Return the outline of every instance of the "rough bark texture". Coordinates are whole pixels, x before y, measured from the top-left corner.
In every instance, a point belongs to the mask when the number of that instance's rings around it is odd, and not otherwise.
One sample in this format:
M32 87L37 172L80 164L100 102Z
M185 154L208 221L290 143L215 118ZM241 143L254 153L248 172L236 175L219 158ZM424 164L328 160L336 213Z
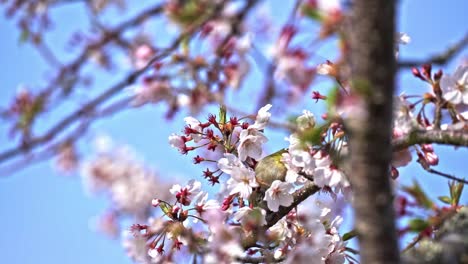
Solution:
M393 208L393 200L390 182L389 171L392 149L391 141L393 96L394 90L395 61L394 48L394 33L395 1L387 0L355 0L353 4L349 35L350 47L350 60L352 76L352 93L360 96L363 100L362 109L356 113L364 113L350 118L347 127L350 138L351 163L352 173L349 175L355 197L354 203L355 215L355 223L360 245L361 263L365 264L386 263L394 264L399 263L399 253L395 228L395 220Z

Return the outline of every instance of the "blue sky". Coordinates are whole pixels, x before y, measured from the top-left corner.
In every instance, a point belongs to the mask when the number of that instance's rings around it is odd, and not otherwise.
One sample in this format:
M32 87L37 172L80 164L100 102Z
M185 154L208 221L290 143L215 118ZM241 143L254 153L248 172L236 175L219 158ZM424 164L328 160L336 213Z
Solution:
M57 174L48 162L32 166L17 174L4 178L0 176L0 206L2 210L0 244L1 259L3 263L71 263L130 263L118 241L111 240L89 229L91 218L101 213L109 205L104 198L87 196L84 192L78 175L65 176ZM144 157L146 162L171 177L200 178L200 168L191 164L190 157L182 156L168 147L167 138L172 132L178 132L183 128L182 114L177 116L172 123L166 123L161 112L162 106L140 108L136 111L128 111L99 122L94 126L91 135L101 132L111 135L116 141L129 144ZM401 48L401 58L422 58L441 50L448 44L458 40L466 33L466 11L468 7L468 1L440 1L409 0L400 2L399 30L408 33L412 39L410 44ZM18 45L18 32L13 22L0 16L0 29L2 33L0 44L0 106L6 106L20 83L36 86L42 85L48 69L35 51L28 45ZM78 3L61 9L52 10L53 19L60 22L47 40L55 45L59 53L69 59L73 57L54 41L62 38L77 21L86 21ZM467 150L443 147L438 149L441 159L438 169L466 178ZM407 182L416 177L426 190L434 191L436 196L446 194L446 181L436 176L426 174L417 166L413 164L401 172L402 181ZM424 84L407 74L399 75L401 89L419 92L429 89ZM0 123L0 151L9 144L5 136L5 125ZM453 71L462 57L461 55L443 70L447 72ZM115 79L97 80L107 85ZM276 10L282 1L273 1ZM142 9L141 6L132 7L131 12ZM468 199L466 192L462 201L466 203ZM108 21L112 23L112 16L108 16ZM52 117L44 122L54 121ZM284 135L276 135L279 139Z

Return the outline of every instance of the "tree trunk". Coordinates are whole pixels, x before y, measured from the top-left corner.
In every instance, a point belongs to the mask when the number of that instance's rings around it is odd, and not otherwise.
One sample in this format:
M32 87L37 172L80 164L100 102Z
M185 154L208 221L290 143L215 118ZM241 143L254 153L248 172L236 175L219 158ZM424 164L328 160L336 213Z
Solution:
M347 124L350 142L351 160L351 172L349 176L354 195L355 225L360 244L361 260L363 264L370 263L399 263L399 256L398 243L395 228L395 220L393 206L393 199L389 176L392 151L391 141L392 123L392 111L394 88L395 64L394 46L395 32L394 28L395 10L396 1L386 0L354 0L349 34L350 52L350 62L352 77L351 92L363 99L359 115L352 116Z

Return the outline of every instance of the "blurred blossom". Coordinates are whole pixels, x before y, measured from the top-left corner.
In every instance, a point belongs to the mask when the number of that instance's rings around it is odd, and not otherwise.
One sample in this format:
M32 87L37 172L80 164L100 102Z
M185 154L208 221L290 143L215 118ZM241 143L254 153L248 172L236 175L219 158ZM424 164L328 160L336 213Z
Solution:
M155 194L160 194L161 197L169 199L169 195L167 191L167 184L162 182L158 182L156 173L134 157L135 155L126 147L113 147L107 146L108 150L99 152L93 157L84 162L81 169L83 182L86 188L92 193L105 192L110 198L113 203L113 208L123 214L129 214L139 218L145 218ZM106 141L102 139L100 142Z
M57 168L60 172L67 173L69 173L73 171L77 168L78 164L78 157L73 144L69 142L68 142L59 147L59 151L56 158L56 162L55 164Z
M413 117L412 108L409 102L402 96L398 96L395 100L393 115L395 133L400 134L398 135L403 135L408 133L414 129L419 127L418 123L417 123L415 118Z
M453 75L445 74L442 77L440 81L440 86L444 93L443 98L455 105L461 104L468 105L468 65L458 66Z
M302 131L313 128L315 125L315 118L313 114L309 111L307 110L303 110L303 114L296 119L296 122L299 130Z
M135 48L132 55L134 65L136 69L140 69L144 67L148 64L150 60L155 54L155 50L148 44L144 43Z
M116 212L112 211L107 211L109 212L106 212L102 215L94 219L91 224L92 224L92 228L106 235L111 238L117 238L120 234L120 228L118 215Z
M399 34L398 32L398 36L397 41L399 44L403 44L405 45L409 43L410 43L411 39L409 35L405 33L400 32Z
M137 263L158 263L158 261L154 261L148 254L147 238L142 235L135 235L129 231L124 231L122 235L122 244L127 254L131 259Z
M255 129L260 130L264 129L269 121L270 117L271 117L271 113L267 112L271 109L272 105L270 104L268 104L261 108L260 108L257 114L256 119L254 125L252 125Z
M394 48L395 50L395 56L398 57L399 55L399 45L407 45L411 40L410 36L405 33L401 33L400 31L396 37Z
M236 257L244 255L244 251L240 244L239 232L235 230L232 226L226 225L225 220L226 214L219 210L208 210L205 215L207 223L210 228L210 234L207 247L210 251L204 255L204 263L217 264L221 264L240 263L234 260Z
M173 98L172 94L171 87L168 81L155 78L147 77L149 78L144 79L142 85L134 86L131 90L133 95L133 99L130 105L137 107L144 105L148 103L156 103L162 101L168 101Z

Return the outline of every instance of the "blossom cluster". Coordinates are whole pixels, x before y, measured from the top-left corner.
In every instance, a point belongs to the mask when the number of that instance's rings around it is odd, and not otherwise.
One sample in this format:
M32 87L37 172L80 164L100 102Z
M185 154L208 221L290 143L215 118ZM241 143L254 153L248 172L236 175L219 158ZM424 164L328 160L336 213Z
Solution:
M228 117L226 108L221 107L218 116L212 114L204 121L191 116L184 118L185 127L182 133L169 135L169 144L184 155L196 152L193 163L206 165L203 176L209 184L218 188L216 195L202 190L203 183L192 179L185 185L173 184L169 196L162 196L148 185L144 197L131 203L149 213L148 205L159 210L161 215L148 218L147 222L133 225L125 235L124 245L130 257L140 263L152 263L184 261L188 254L207 263L237 263L253 257L266 262L304 263L336 263L353 262L353 250L346 246L350 235L339 231L343 217L340 201L353 201L353 194L349 180L347 124L366 115L363 100L355 90L350 80L350 72L346 61L347 43L341 45L342 57L313 65L311 53L293 41L300 38L298 25L291 23L283 26L269 55L273 65L271 74L274 81L284 81L289 99L298 99L308 91L317 74L330 77L337 85L328 96L313 90L311 99L326 101L327 110L318 121L310 110L305 110L296 118L284 148L269 155L263 152L264 146L269 140L265 134L271 115L271 103L260 108L256 116ZM187 52L175 55L168 61L155 63L143 81L143 85L134 90L133 107L163 101L171 103L170 116L181 106L189 106L191 113L198 113L203 106L223 95L226 87L237 89L251 69L247 54L252 48L253 35L245 30L242 24L234 25L235 18L242 13L239 8L229 6L222 9L221 15L204 23L201 33L220 57L214 64L202 56L192 56ZM451 75L439 71L433 74L431 65L423 65L420 70L414 67L413 76L431 85L432 91L420 96L400 95L395 99L393 141L404 138L419 130L466 130L468 95L468 67L462 65ZM321 22L320 40L340 31L343 15L338 1L302 1L300 7L302 15ZM395 151L390 169L393 180L399 176L399 168L407 166L415 156L425 170L440 163L432 144L418 144L411 147ZM184 4L169 0L164 11L177 27L184 29L208 15L217 0L199 3L203 8L191 8L192 0ZM157 51L149 43L143 43L134 50L134 66L138 69L145 67ZM183 74L193 81L188 89L179 89L178 84L171 81L171 67L184 66ZM96 175L94 185L104 184L107 189L114 190L114 176L119 172L112 172L104 181ZM409 44L410 38L406 33L399 33L395 38L395 56L398 57L398 44ZM131 211L124 206L126 199L115 199L117 206L124 211ZM299 199L301 193L310 190L311 186L316 189L308 198ZM325 193L325 198L309 197L318 192ZM430 235L433 230L431 224L425 231ZM447 124L447 116L453 121ZM429 114L431 106L435 112Z
M312 98L317 100L327 100L329 111L322 116L322 125L308 109L295 119L293 132L286 139L289 145L273 154L265 155L263 149L268 140L264 132L271 117L271 103L260 108L252 124L245 120L252 116L239 117L228 117L225 107L220 107L219 116L210 115L205 122L190 116L184 119L186 125L182 134L172 134L169 138L169 144L185 155L194 152L198 153L193 160L195 164L208 164L202 174L211 185L220 185L214 199L208 199L208 193L200 191L201 182L192 180L185 186L175 185L170 189L175 203L156 197L151 204L160 208L164 215L156 219L152 218L148 224L132 226L133 237L126 241L132 245L131 256L139 262L175 261L179 252L187 252L207 263L236 263L248 258L258 258L269 261L328 263L342 263L355 260L350 254L354 251L346 246L349 235L340 234L339 229L343 219L342 211L337 208L340 200L352 201L353 197L352 189L347 177L348 140L345 125L357 115L365 115L359 107L364 103L353 92L348 73L342 61L332 62L328 60L314 68L305 67L306 56L297 49L290 48L291 40L295 33L295 27L284 27L273 54L277 65L275 78L285 80L291 85L303 90L308 88L315 73L332 77L339 85L331 102L328 97L314 91ZM399 140L418 130L449 129L466 129L465 94L468 74L466 66L460 66L452 76L439 71L433 75L431 65L424 65L421 70L413 69L414 76L430 84L434 94L426 93L417 102L410 102L414 97L403 94L397 97L395 106L393 140ZM439 158L431 144L420 144L409 148L395 151L390 169L395 180L399 174L398 168L408 165L413 157L412 151L416 152L419 163L426 169L438 164ZM312 185L331 199L327 206L321 198L296 200L299 194ZM398 43L407 44L410 38L402 32L397 38ZM425 105L433 105L437 113L430 119ZM447 113L451 114L452 124L443 124ZM280 213L279 219L270 220ZM297 67L304 67L300 72Z
M104 193L109 196L112 203L110 209L96 220L96 228L106 234L112 237L118 237L120 234L120 220L126 217L130 217L135 221L147 220L150 215L151 202L155 193L167 199L172 198L166 189L169 183L160 180L155 172L137 159L135 153L127 147L122 147L114 146L109 137L101 136L96 141L96 155L81 163L81 172L83 183L90 194Z
M170 144L184 155L195 151L205 151L205 156L198 155L193 159L196 164L206 163L211 165L214 169L207 168L203 173L209 183L220 185L215 199L208 199L208 193L201 191L202 183L192 179L184 186L176 184L170 189L174 202L170 202L160 198L153 199L152 204L163 212L163 216L152 220L147 224L134 225L131 230L134 236L126 240L132 258L143 263L177 260L177 252L185 252L184 248L196 257L201 257L205 263L235 263L245 257L263 257L278 261L286 259L288 263L309 259L316 263L343 263L349 257L345 250L346 245L338 231L343 218L337 206L332 206L343 192L350 198L351 194L349 184L343 171L336 166L328 153L309 144L301 144L300 134L315 127L315 119L308 110L297 118L297 132L288 137L289 149L264 157L263 146L268 140L264 133L271 116L270 109L273 105L266 105L259 110L252 125L243 120L247 117L227 117L226 109L221 108L219 118L211 114L206 122L202 122L192 117L185 118L186 126L182 135L172 134L169 138ZM295 192L311 184L325 192L331 203L327 204L320 199L308 200L297 207L293 206ZM285 172L273 180L260 168L275 165L268 163L270 158L275 159L279 167L271 169ZM285 211L280 219L272 222L267 220L269 215L281 212ZM141 254L145 250L140 247L146 247L147 256ZM138 242L146 239L146 243Z

